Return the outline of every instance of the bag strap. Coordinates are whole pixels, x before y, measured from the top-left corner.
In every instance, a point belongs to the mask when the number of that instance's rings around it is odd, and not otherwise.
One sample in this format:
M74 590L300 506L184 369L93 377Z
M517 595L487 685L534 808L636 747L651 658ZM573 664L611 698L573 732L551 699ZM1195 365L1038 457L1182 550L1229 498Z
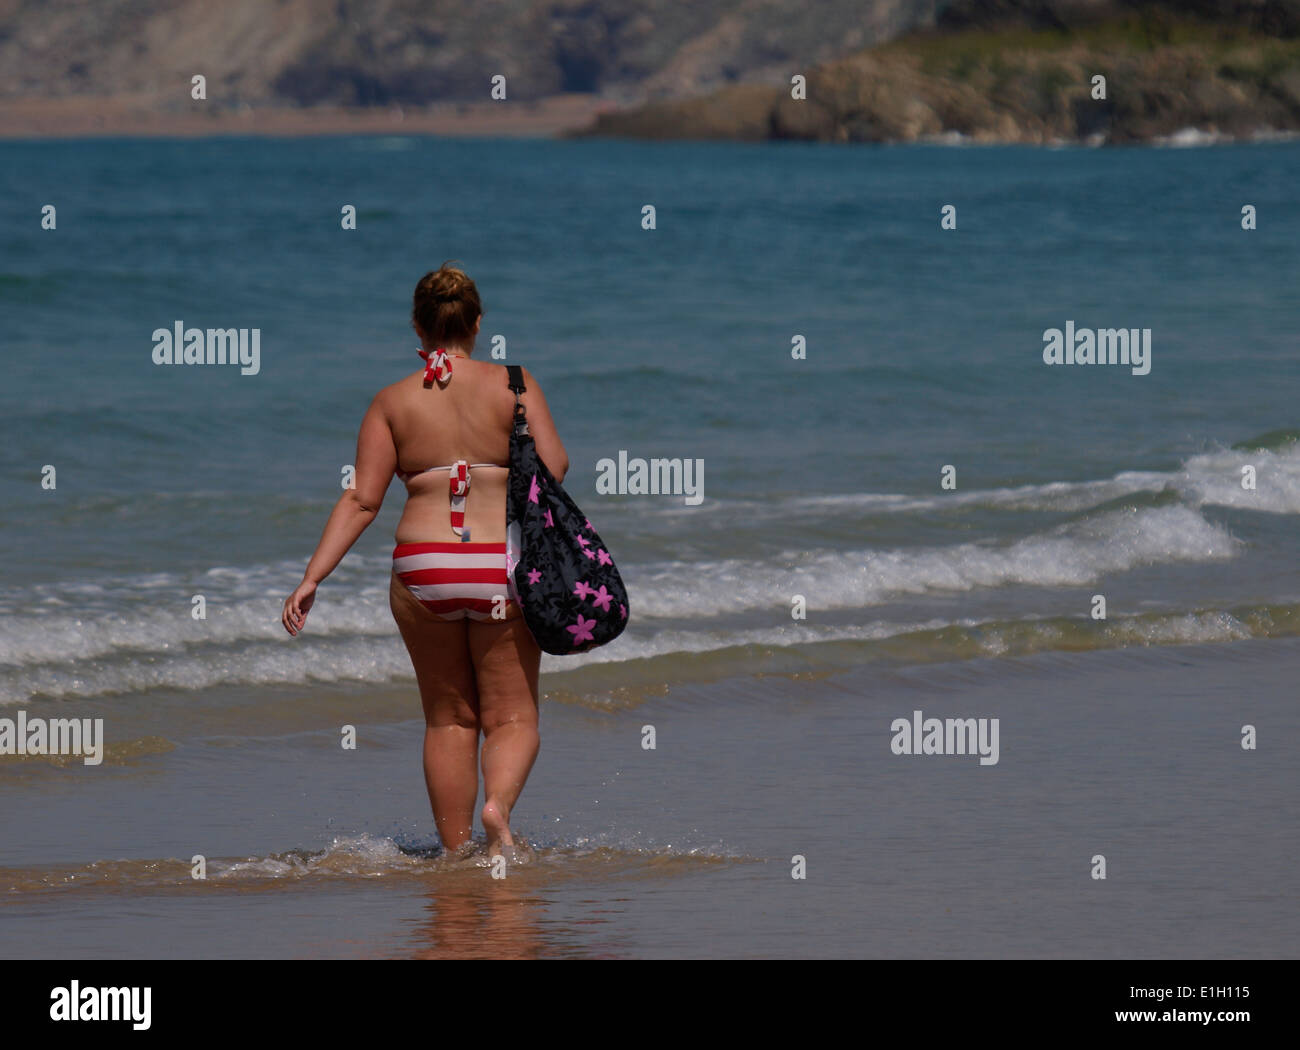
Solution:
M522 425L526 434L526 411L520 400L520 395L527 390L523 378L522 367L518 365L507 365L508 385L515 395L515 405L513 421L516 428Z

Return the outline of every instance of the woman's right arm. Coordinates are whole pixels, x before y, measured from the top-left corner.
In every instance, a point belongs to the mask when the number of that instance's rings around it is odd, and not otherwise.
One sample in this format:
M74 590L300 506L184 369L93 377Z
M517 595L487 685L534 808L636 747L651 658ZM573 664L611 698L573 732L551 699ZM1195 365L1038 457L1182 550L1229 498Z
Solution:
M355 465L355 487L344 490L330 515L321 538L298 587L285 601L282 610L282 624L291 636L300 632L314 603L318 585L334 570L362 533L376 518L397 465L397 455L381 392L372 402L362 421L358 438Z
M557 482L562 482L569 467L568 457L559 436L540 385L525 367L523 373L526 392L520 397L526 411L529 432L533 438L538 455Z

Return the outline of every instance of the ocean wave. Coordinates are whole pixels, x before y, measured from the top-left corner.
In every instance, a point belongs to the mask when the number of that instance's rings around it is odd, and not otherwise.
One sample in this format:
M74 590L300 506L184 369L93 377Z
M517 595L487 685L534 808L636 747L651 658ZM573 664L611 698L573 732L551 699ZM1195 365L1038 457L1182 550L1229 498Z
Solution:
M711 653L747 645L798 647L813 632L788 620L793 595L804 595L811 616L865 610L908 597L976 594L1010 586L1037 588L1082 586L1149 565L1202 564L1232 559L1244 546L1226 527L1201 513L1207 506L1276 514L1300 513L1300 444L1293 429L1261 434L1238 447L1193 454L1175 471L1125 472L1108 479L961 492L922 498L875 493L813 497L765 508L776 516L829 517L846 537L872 531L855 525L858 514L932 513L953 507L1056 512L1067 519L1019 538L917 546L808 547L752 557L698 557L620 562L633 600L634 625L616 645L577 657L545 659L545 672L601 663L626 664L671 653ZM290 640L279 624L280 604L302 571L299 562L218 566L190 573L155 572L0 589L0 704L12 705L34 697L84 697L165 689L192 691L219 685L405 681L412 672L388 612L386 547L353 552L323 587L304 636ZM857 637L881 637L926 626L875 621ZM190 598L204 594L208 618L193 620ZM1250 464L1257 473L1255 490L1241 487L1241 468ZM743 501L730 501L720 513L748 514ZM619 508L643 518L663 510Z
M573 657L542 657L543 687L547 699L603 708L633 706L663 693L669 684L762 674L824 673L881 661L901 665L938 661L1027 655L1048 650L1077 651L1135 646L1205 644L1300 635L1300 604L1279 603L1232 607L1150 611L1094 621L1085 616L1044 616L986 620L933 618L925 621L824 624L788 620L766 627L668 628L625 635L612 645ZM218 686L259 688L353 683L370 684L409 682L414 678L406 652L395 635L382 639L359 639L253 645L240 652L220 651L180 654L154 661L114 660L91 667L52 665L12 669L0 675L0 708L46 699L88 699L160 689L198 693Z
M173 574L152 574L110 584L86 583L44 587L44 603L31 613L10 613L0 624L0 682L5 665L32 669L23 684L34 692L49 692L71 662L79 665L75 676L88 684L113 678L129 689L170 686L199 688L229 680L278 681L308 680L319 672L351 678L404 673L400 648L367 646L365 640L394 637L386 587L373 582L381 567L355 558L348 571L323 589L303 640L334 640L330 648L298 645L301 653L282 651L288 640L279 621L280 603L293 585L290 567L217 568L188 580ZM652 619L705 618L789 608L793 595L803 595L812 611L866 608L903 596L939 592L960 593L1010 585L1071 587L1147 564L1224 560L1235 555L1240 541L1187 506L1178 505L1115 509L1002 545L982 541L925 548L788 551L764 566L747 559L663 562L624 570L638 617ZM192 619L190 594L206 595L207 619ZM97 659L137 656L128 666L101 666Z
M932 514L982 509L1011 512L1081 513L1118 499L1169 492L1191 507L1218 505L1281 514L1300 514L1300 445L1294 430L1277 430L1231 447L1192 455L1178 468L1164 471L1122 471L1109 478L1078 481L1056 481L986 489L959 490L932 495L869 492L815 495L801 494L772 499L709 499L695 507L669 501L611 502L608 506L616 512L633 507L639 518L683 518L699 514L743 518L747 520L855 512L871 515ZM1258 481L1254 491L1241 488L1242 466L1255 466Z
M547 679L547 698L597 709L633 708L666 693L666 683L704 682L758 675L823 675L866 665L910 666L976 659L1028 657L1041 652L1087 652L1136 647L1221 644L1247 640L1300 636L1300 603L1214 609L1148 612L1096 621L1086 617L1052 617L815 628L808 625L739 633L730 646L681 650L615 663L595 660Z
M1109 574L1157 563L1217 561L1233 558L1241 544L1225 530L1184 505L1131 510L1121 509L1078 520L1007 544L970 542L944 547L805 551L789 551L761 566L742 558L702 564L668 563L642 571L632 594L639 614L660 617L720 615L741 610L789 607L794 594L805 595L809 608L826 610L864 608L903 596L939 592L959 593L1014 584L1033 586L1074 586L1094 582Z

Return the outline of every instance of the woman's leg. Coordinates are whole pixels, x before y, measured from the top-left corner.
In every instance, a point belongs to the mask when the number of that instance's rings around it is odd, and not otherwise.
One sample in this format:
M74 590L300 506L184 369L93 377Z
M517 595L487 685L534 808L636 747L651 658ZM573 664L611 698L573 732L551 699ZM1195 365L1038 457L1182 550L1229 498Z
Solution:
M514 844L509 825L510 816L539 751L538 718L538 678L540 651L517 610L511 607L515 615L503 621L470 622L468 640L475 671L483 733L482 764L486 799L481 815L491 848Z
M390 586L390 607L409 652L417 678L426 722L423 756L426 785L439 836L445 848L453 851L471 839L478 781L477 762L478 738L480 730L479 705L466 631L467 620L444 621L430 613L394 574Z

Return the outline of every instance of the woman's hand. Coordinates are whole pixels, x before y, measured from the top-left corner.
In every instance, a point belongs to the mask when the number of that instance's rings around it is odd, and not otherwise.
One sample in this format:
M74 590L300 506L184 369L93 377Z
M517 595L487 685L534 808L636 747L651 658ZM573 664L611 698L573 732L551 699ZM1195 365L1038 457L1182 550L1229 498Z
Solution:
M304 580L285 601L282 612L282 622L287 632L293 636L303 629L307 615L314 603L317 587L315 582Z
M292 637L302 630L308 613L313 606L318 583L330 575L360 535L375 519L396 469L397 455L384 406L384 391L374 398L362 422L357 447L355 487L344 490L330 515L319 543L305 570L303 581L285 601L282 612L282 624Z

